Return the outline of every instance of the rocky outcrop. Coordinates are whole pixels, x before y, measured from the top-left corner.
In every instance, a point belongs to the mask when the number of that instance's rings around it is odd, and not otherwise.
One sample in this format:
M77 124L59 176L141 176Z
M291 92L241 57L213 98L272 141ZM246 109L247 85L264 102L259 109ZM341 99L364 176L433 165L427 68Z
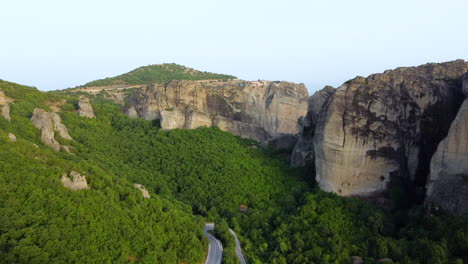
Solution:
M9 121L11 121L10 112L10 108L9 104L13 102L14 101L13 99L8 97L0 90L0 112L1 116L2 116Z
M402 181L424 188L431 158L441 140L446 136L450 126L463 100L461 89L461 76L467 72L468 64L461 60L438 64L428 64L417 67L400 68L367 77L357 77L341 85L326 102L318 119L313 141L315 155L316 179L322 189L347 196L352 195L368 196L384 192L390 182Z
M139 189L141 191L143 198L147 199L150 198L150 195L146 188L142 185L140 184L133 184L134 188Z
M291 155L291 166L305 166L309 162L313 162L314 158L313 141L315 130L316 125L321 109L323 105L330 96L336 90L330 86L326 86L321 90L316 92L309 98L308 103L308 109L307 114L303 120L302 118L302 125L300 135L295 145Z
M61 122L60 116L56 113L47 112L41 109L35 109L32 116L31 120L35 127L41 130L41 141L46 145L52 147L56 151L65 150L63 151L69 152L69 147L60 145L55 138L56 132L61 138L69 140L73 140L69 134L67 128Z
M465 99L454 120L451 125L447 136L438 146L437 150L432 158L430 166L430 173L427 185L426 198L425 203L429 210L463 214L468 212L468 74L465 74L463 89Z
M14 134L10 133L8 133L8 138L9 138L11 142L16 142L17 140L16 136Z
M94 113L92 105L90 103L89 99L86 97L80 97L79 101L78 102L78 112L79 116L90 118L94 118L96 117Z
M61 181L64 187L74 191L82 190L85 189L85 190L90 189L87 184L86 177L81 175L78 172L72 171L69 173L69 177L65 174L61 176Z
M0 105L1 114L3 117L9 121L11 121L10 112L9 104L2 104L4 105Z
M358 256L352 256L351 259L351 264L364 264L364 262L362 258Z
M378 258L377 263L388 263L386 264L394 263L392 259L388 258L381 258L383 259L379 259Z
M269 139L261 143L263 144L260 144L264 147L272 149L276 151L286 151L290 152L294 147L298 139L299 138L295 135L287 134L282 134Z
M249 82L240 80L218 81L197 81L177 80L162 84L149 85L139 89L130 100L130 105L126 109L126 113L131 117L140 117L147 120L160 119L162 129L186 128L190 129L205 126L217 126L224 130L229 131L237 135L262 141L273 136L284 133L293 134L299 133L298 119L306 114L307 108L307 91L304 85L285 82L271 82L267 81Z

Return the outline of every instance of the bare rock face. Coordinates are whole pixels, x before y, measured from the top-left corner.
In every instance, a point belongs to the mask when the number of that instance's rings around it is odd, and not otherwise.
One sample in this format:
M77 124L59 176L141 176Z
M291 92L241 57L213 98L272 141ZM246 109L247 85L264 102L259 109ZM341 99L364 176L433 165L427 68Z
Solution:
M52 147L55 151L59 151L62 149L65 151L70 148L65 148L59 144L55 138L55 132L61 137L68 140L73 140L69 134L67 128L61 123L61 119L58 114L54 113L47 112L41 109L35 109L31 120L35 127L41 130L41 141L46 145Z
M65 174L61 176L61 180L64 187L74 191L82 190L85 189L85 190L90 189L87 184L86 177L81 175L78 172L72 171L69 173L69 177Z
M332 86L326 86L321 90L316 92L309 98L308 103L308 109L307 114L302 121L302 126L298 140L293 149L291 156L291 166L305 166L307 162L311 162L314 160L313 139L315 131L316 124L322 107L326 101L335 90Z
M11 133L8 133L8 139L9 137L10 141L15 142L17 141L17 139L15 135Z
M219 116L215 116L217 117L213 118L212 126L218 127L224 131L228 131L236 135L240 136L244 138L249 138L254 139L258 141L262 141L266 140L272 136L262 127L244 122L233 120L225 117Z
M461 214L468 213L468 99L465 99L455 118L450 127L447 137L439 144L436 152L432 158L430 166L430 174L427 185L426 197L425 204L430 210ZM465 98L468 98L468 74L465 76L463 89Z
M136 110L134 106L131 106L131 107L125 110L125 114L131 118L136 119L134 118L139 118L138 112Z
M13 102L14 100L8 97L0 90L0 112L1 116L2 116L9 121L11 121L10 112L10 108L9 104Z
M299 138L295 135L287 134L282 134L269 139L265 141L260 144L264 147L267 147L277 151L291 151L294 147L295 146L298 139Z
M146 188L144 186L140 184L134 184L134 186L133 184L134 188L139 189L142 193L143 197L146 199L150 198L150 195Z
M445 136L463 100L461 89L461 76L467 72L468 64L461 60L438 64L428 64L417 67L400 68L367 77L357 77L343 84L326 102L318 119L313 142L315 155L316 177L321 189L347 196L352 195L368 196L381 193L386 190L387 186L391 180L408 182L424 188L429 169L430 160L439 143Z
M161 126L164 129L171 129L184 128L185 122L185 115L181 110L177 109L170 109L166 110L162 110L159 114L160 114Z
M78 112L79 116L90 118L94 118L96 117L94 113L92 105L90 103L89 99L86 97L80 97L79 101L78 102Z
M285 82L270 82L266 81L248 82L240 80L220 81L213 80L209 81L196 81L178 80L166 83L146 86L138 90L130 100L131 106L127 108L126 113L131 117L140 117L147 120L161 119L162 129L186 128L190 129L202 126L217 126L222 129L243 137L252 138L260 141L282 133L295 134L299 132L298 119L306 114L307 108L307 91L304 85Z

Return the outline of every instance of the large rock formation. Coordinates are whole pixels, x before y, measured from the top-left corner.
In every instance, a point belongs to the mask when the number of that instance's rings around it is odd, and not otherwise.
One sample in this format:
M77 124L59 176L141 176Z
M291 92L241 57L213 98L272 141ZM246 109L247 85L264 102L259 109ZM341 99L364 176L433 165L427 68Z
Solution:
M367 196L384 192L391 180L407 182L423 188L429 171L430 160L440 141L446 136L450 126L463 100L461 89L461 76L467 72L468 64L461 60L439 64L428 64L417 67L405 67L366 77L357 77L343 84L326 102L318 119L313 142L315 155L316 178L322 189L344 195L358 195Z
M59 151L62 149L65 151L69 152L69 147L60 145L55 138L55 133L57 133L61 138L69 140L73 140L69 134L67 128L61 122L61 118L57 113L47 112L41 109L35 109L32 116L31 120L35 127L41 130L41 141L46 145L52 147L55 151Z
M79 116L90 118L95 118L95 116L92 105L90 103L89 99L86 97L80 97L79 101L78 102L78 112Z
M432 158L430 166L430 175L428 180L425 205L431 210L455 213L468 213L468 74L465 75L463 90L465 99L456 117L450 127L447 137L439 144L436 152Z
M300 135L295 145L291 155L291 166L305 166L309 162L313 162L314 158L313 141L315 130L316 125L321 109L323 105L330 96L336 90L330 86L325 86L322 90L315 92L313 95L309 97L308 104L308 109L307 114L303 120L302 118L302 126L301 130Z
M64 187L74 191L82 190L85 189L85 190L90 189L87 184L86 177L81 175L78 172L72 171L69 173L70 177L69 177L65 174L61 176L61 181Z
M10 108L9 104L13 102L14 100L8 97L0 90L0 112L1 116L2 116L9 121L11 121L10 112Z
M222 129L244 137L251 138L261 141L281 133L296 134L299 130L298 119L306 114L307 108L307 91L304 85L285 82L271 82L267 81L249 82L240 80L218 81L195 81L179 80L166 83L146 86L138 90L130 100L131 105L127 108L126 113L131 117L140 117L147 120L161 119L162 129L187 128L196 128L202 126L217 126Z

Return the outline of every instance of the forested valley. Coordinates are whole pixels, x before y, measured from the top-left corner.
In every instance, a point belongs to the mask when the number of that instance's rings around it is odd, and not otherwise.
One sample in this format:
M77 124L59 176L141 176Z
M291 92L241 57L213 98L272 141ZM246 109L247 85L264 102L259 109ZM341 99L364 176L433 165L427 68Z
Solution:
M391 204L385 207L354 198L346 198L320 191L314 181L314 169L312 165L301 168L291 168L281 154L261 147L256 141L241 138L215 128L165 131L159 128L158 122L129 118L121 113L120 106L99 96L91 97L97 119L81 118L76 112L79 93L41 92L33 88L0 80L0 89L9 97L15 99L11 106L11 122L0 116L0 263L203 263L207 248L207 240L202 236L205 222L214 222L218 225L216 233L225 244L224 263L238 263L234 253L234 241L226 229L233 228L241 240L248 263L271 263L275 264L298 263L350 263L350 256L360 256L368 263L377 263L378 259L389 258L400 264L468 263L468 216L427 216L420 205L407 205L404 192L396 188L392 191ZM57 152L41 143L40 131L29 121L35 108L51 111L51 105L65 99L58 112L74 141L58 139L71 147L71 153ZM86 176L90 189L73 192L63 187L59 177L73 170ZM152 196L145 200L139 190L132 187L135 183L144 185ZM17 141L10 141L8 133L15 134Z

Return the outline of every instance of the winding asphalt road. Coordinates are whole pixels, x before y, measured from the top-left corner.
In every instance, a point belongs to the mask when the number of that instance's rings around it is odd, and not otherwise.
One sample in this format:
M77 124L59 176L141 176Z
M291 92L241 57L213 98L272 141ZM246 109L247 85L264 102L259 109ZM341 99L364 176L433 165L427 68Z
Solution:
M207 231L214 230L214 224L212 223L207 223L205 226L204 230L204 234L209 240L208 255L205 264L221 264L223 248L221 242Z
M236 254L239 259L241 264L246 264L246 262L243 255L240 243L237 237L237 236L233 230L229 228L230 233L234 236L236 245L235 252L236 250Z

